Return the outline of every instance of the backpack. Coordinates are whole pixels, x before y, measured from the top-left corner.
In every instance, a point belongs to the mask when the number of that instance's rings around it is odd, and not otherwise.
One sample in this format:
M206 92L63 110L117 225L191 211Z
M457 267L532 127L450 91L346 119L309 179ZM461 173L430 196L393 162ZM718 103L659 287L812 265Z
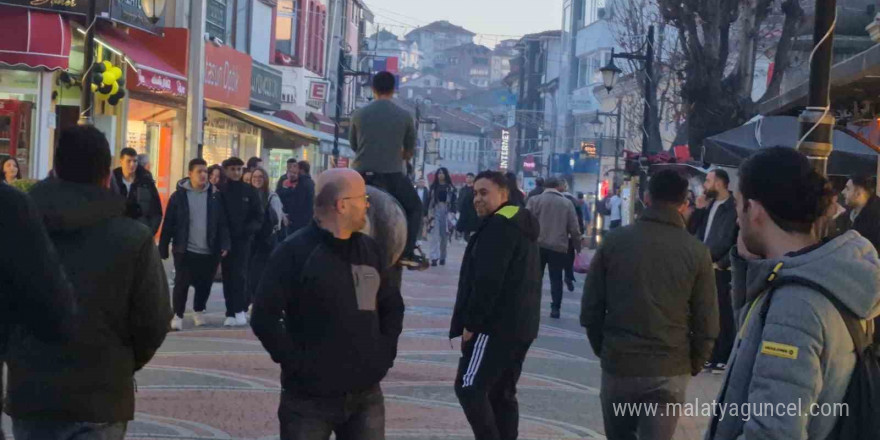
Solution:
M847 407L848 415L839 417L831 437L843 440L867 440L880 439L880 366L877 355L877 347L868 333L864 331L860 323L860 318L856 315L823 286L807 279L791 276L783 276L771 282L771 288L760 312L761 324L765 323L774 291L783 285L790 284L800 285L821 293L835 306L846 325L855 346L856 361L850 382L843 400Z

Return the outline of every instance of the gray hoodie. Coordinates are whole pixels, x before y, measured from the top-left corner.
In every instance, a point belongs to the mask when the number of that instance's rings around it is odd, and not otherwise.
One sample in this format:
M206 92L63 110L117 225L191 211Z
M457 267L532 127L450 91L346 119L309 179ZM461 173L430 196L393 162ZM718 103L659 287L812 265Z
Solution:
M734 248L731 252L733 275L732 302L737 319L738 337L728 363L728 370L718 400L722 405L707 434L706 439L827 439L836 423L837 416L810 416L811 404L819 404L818 411L834 411L832 405L842 403L855 363L854 345L843 321L836 309L821 293L799 285L784 285L775 292L764 326L761 325L760 310L766 296L768 278L779 262L783 264L777 276L798 276L822 285L862 319L870 319L880 315L880 259L871 243L853 230L805 253L775 260L742 260ZM758 404L786 405L784 409L776 406L772 412ZM798 405L794 417L788 414L790 404ZM744 418L743 409L747 402L750 416ZM753 301L754 309L745 325L746 318ZM738 408L739 415L731 413L734 405Z
M186 251L206 255L211 255L212 251L208 239L208 224L207 220L208 210L208 202L207 204L208 191L211 187L211 183L206 183L201 190L196 190L192 185L189 179L185 178L179 183L178 187L187 191L187 199L189 210L189 230L187 247Z

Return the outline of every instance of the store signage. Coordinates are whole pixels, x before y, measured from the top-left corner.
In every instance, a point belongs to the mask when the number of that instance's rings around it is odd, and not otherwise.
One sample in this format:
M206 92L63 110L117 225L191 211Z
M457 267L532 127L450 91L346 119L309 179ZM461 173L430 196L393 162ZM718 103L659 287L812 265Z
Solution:
M509 163L509 130L502 130L501 153L500 169L503 171L508 169Z
M253 60L252 65L251 94L250 99L251 106L257 107L269 110L280 110L282 97L282 76L281 72L266 65Z
M221 131L259 136L261 133L260 129L246 122L227 117L215 111L209 111L204 124L205 128L210 128Z
M582 141L581 144L581 150L584 155L588 158L594 158L598 156L597 151L596 145L594 142Z
M241 108L248 108L250 100L252 69L252 61L249 55L237 51L227 46L218 47L212 44L206 44L205 98L211 100Z
M532 171L536 168L535 157L530 155L525 158L523 165L523 170L526 171Z
M151 32L156 32L159 27L164 27L164 17L160 17L159 21L154 25L143 11L140 0L95 0L97 17L110 18L110 20ZM59 13L87 15L89 2L94 0L0 0L0 4L12 5L34 9L51 11Z
M164 26L164 16L160 17L158 21L154 24L146 15L141 6L141 0L111 0L110 13L111 20L144 30L150 32L157 32L160 28ZM86 4L88 0L81 0Z
M4 4L42 10L52 11L62 13L86 15L90 0L0 0L0 4ZM97 0L96 9L98 15L109 10L108 0Z
M207 0L206 27L206 32L211 36L221 39L221 40L226 38L226 31L227 25L226 21L227 5L225 0Z
M310 81L307 105L315 108L319 108L326 102L329 83L322 81L314 81Z
M187 82L183 80L172 78L161 73L142 68L136 73L129 69L129 84L136 90L138 89L157 93L168 94L180 97L187 97ZM133 76L134 81L130 80Z

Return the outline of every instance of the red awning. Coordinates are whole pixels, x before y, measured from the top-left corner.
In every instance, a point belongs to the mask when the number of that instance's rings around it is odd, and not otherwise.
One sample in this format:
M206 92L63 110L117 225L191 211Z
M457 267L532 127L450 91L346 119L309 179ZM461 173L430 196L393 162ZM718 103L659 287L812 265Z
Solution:
M305 126L305 123L294 113L290 111L286 110L275 111L274 116L276 117L301 126Z
M138 72L129 76L129 86L183 97L187 96L187 81L185 73L176 68L159 54L143 44L137 39L118 29L110 28L100 28L96 34L100 42L121 53L132 63L136 66Z
M32 68L41 68L51 70L68 69L71 43L70 27L65 19L57 13L36 11L19 7L7 6L0 6L0 64L13 66L20 65Z
M314 112L310 112L307 116L307 121L316 124L318 130L327 133L335 133L335 124L333 120L323 114Z

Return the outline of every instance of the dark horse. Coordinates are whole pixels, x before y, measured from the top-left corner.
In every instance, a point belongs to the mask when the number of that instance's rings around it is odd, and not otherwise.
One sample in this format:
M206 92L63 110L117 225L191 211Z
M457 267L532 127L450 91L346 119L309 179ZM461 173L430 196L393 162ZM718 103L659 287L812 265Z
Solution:
M386 267L395 266L405 247L407 236L407 224L404 210L398 201L384 190L368 185L367 190L369 197L370 206L367 212L367 223L361 232L375 239L383 249L386 260ZM400 283L401 272L399 267L395 267L396 281Z

